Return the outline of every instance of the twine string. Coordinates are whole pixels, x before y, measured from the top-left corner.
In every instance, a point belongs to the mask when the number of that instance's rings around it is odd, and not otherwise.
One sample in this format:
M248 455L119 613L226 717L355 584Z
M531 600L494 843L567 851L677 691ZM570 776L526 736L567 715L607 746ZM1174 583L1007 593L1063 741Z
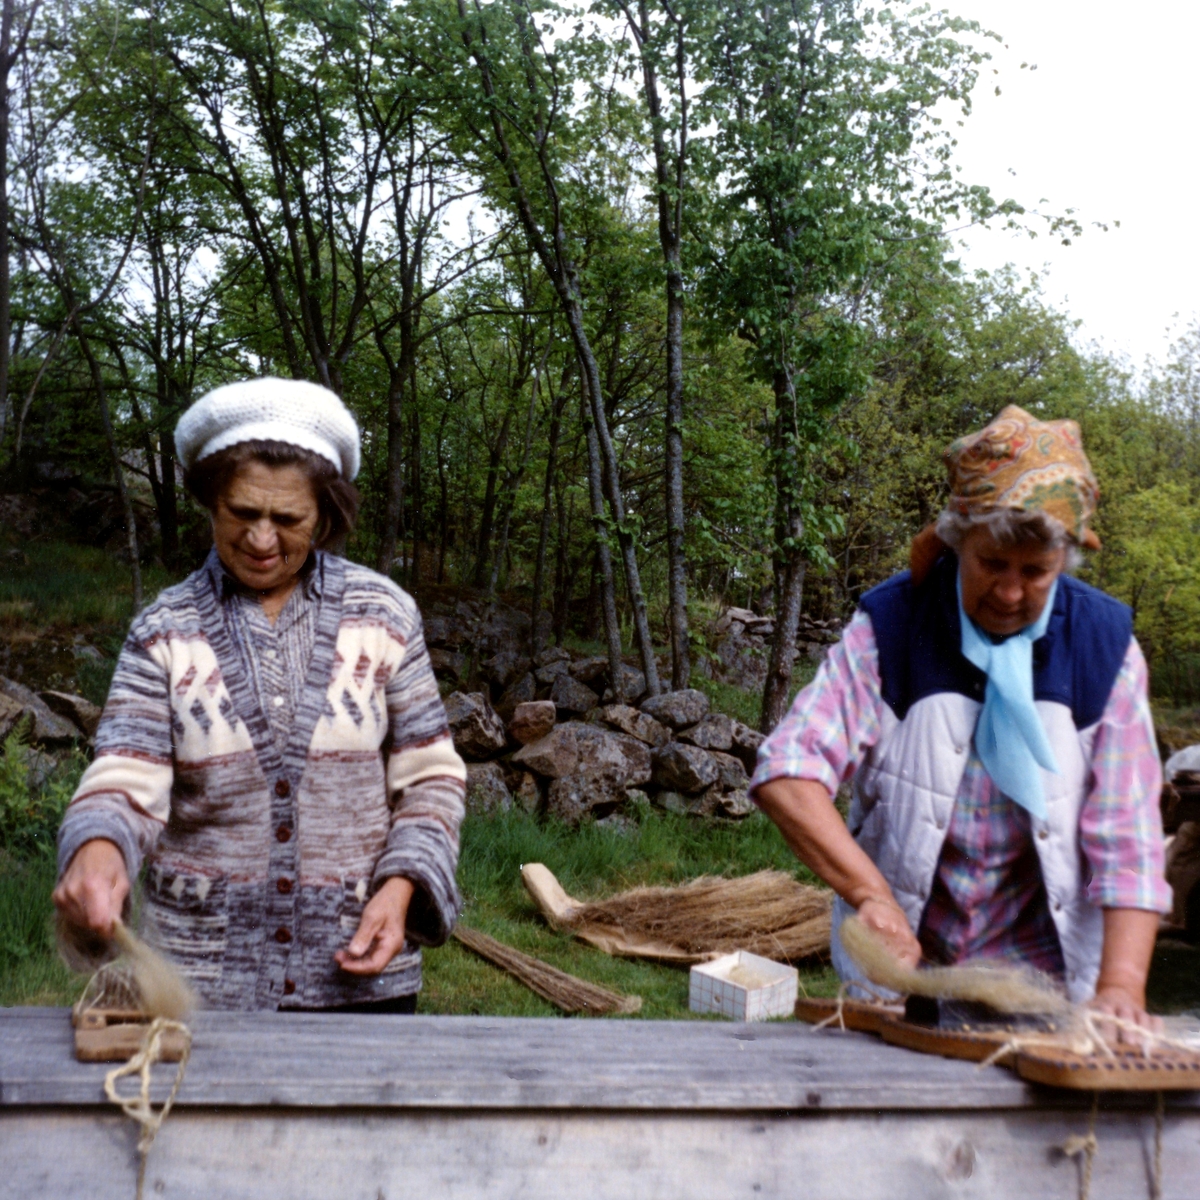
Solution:
M1100 1094L1094 1091L1087 1133L1084 1137L1072 1136L1066 1139L1061 1148L1064 1155L1073 1158L1082 1157L1079 1194L1079 1200L1090 1200L1090 1192L1094 1160L1098 1147L1096 1135L1096 1127Z
M104 1091L109 1100L120 1107L124 1113L139 1124L141 1131L137 1146L139 1161L136 1192L137 1200L142 1200L148 1153L177 1096L182 1083L191 1048L191 1033L187 1025L179 1021L163 1017L155 1017L148 1027L137 1052L126 1062L108 1072L104 1082ZM151 1074L153 1066L161 1059L163 1037L168 1032L177 1032L182 1036L183 1046L173 1085L164 1103L155 1111L150 1101ZM117 1087L119 1079L135 1074L141 1079L138 1094L124 1096Z
M1160 1090L1156 1096L1155 1130L1153 1175L1153 1200L1162 1200L1163 1194L1163 1181L1162 1158L1164 1121L1165 1111L1165 1093Z

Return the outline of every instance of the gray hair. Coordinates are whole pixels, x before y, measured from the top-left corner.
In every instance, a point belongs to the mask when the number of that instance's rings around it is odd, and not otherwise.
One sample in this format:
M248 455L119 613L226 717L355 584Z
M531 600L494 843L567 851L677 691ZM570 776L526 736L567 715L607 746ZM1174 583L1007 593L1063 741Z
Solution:
M937 537L957 553L966 537L973 529L984 528L1000 545L1021 545L1036 544L1047 550L1066 549L1065 570L1072 570L1082 562L1082 554L1077 544L1060 521L1042 510L1024 510L1012 508L999 508L988 512L965 514L947 508L941 513L936 524Z

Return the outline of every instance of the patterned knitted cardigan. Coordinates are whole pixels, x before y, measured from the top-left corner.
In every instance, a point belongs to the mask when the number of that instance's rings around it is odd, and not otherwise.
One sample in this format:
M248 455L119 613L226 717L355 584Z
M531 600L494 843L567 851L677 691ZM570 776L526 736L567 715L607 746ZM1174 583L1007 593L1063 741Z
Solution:
M95 740L96 752L64 817L59 836L59 874L86 840L105 837L121 848L132 880L143 865L143 931L176 962L209 1007L224 1009L316 1008L394 998L420 989L420 943L435 945L447 938L461 904L455 880L466 771L453 747L414 601L388 579L327 553L317 559L323 577L313 652L289 742L281 754L226 622L215 552L206 566L163 594L136 618L121 654ZM357 977L339 971L332 954L350 940L371 892L391 876L405 876L417 886L408 913L406 945L378 977Z

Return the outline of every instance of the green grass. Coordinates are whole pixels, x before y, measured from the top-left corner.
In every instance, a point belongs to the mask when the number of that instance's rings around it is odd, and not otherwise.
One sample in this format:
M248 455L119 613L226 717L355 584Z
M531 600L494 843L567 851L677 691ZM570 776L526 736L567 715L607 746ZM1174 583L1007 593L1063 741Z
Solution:
M115 627L123 630L132 616L132 586L129 568L102 549L58 541L34 541L20 545L21 559L6 559L0 570L0 621L22 620L44 625L72 627ZM151 599L174 578L159 567L143 567L143 587L147 599Z
M748 692L738 687L693 673L690 686L703 692L708 696L712 710L725 714L755 729L759 727L762 696L760 691ZM789 707L798 692L812 680L816 673L818 664L810 660L804 655L796 659L788 698Z
M73 1003L81 991L83 981L71 974L59 959L54 949L52 908L50 897L55 881L55 862L48 854L24 863L0 851L0 1006L25 1005L60 1005Z
M715 826L646 808L640 812L637 825L627 831L589 824L573 831L555 823L541 823L518 811L490 818L470 817L465 825L459 879L466 903L462 922L587 980L643 999L642 1018L684 1018L690 1016L687 1006L687 969L613 958L545 925L520 881L520 865L540 861L553 871L569 894L589 900L642 884L679 883L702 874L738 875L774 866L811 882L768 820L758 814L739 824ZM427 952L421 1011L505 1015L555 1015L557 1010L457 944ZM836 980L828 966L814 965L801 968L801 979L808 993L826 995L836 991Z

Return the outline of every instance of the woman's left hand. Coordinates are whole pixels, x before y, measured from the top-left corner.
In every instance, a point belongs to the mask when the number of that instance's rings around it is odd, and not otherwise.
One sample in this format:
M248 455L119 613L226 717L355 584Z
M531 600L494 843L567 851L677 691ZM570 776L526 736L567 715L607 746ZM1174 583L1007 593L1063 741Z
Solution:
M334 956L341 969L349 973L361 975L377 975L404 946L407 909L414 891L414 885L410 880L397 876L386 880L365 907L356 933L345 950L338 950Z

